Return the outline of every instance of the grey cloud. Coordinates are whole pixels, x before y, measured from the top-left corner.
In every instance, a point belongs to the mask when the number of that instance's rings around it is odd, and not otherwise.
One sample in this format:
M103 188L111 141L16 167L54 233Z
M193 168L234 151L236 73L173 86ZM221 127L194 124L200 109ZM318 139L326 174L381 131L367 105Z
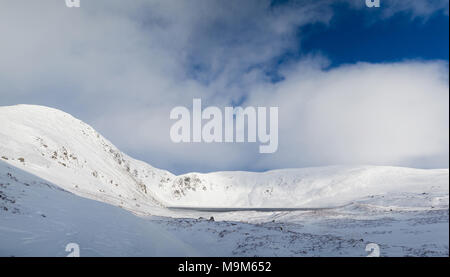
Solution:
M0 104L7 105L19 103L42 104L62 109L89 123L127 152L152 164L177 171L231 169L259 169L355 162L421 166L425 165L448 166L448 149L441 144L449 139L440 130L448 130L448 121L444 121L438 116L449 109L442 104L442 98L448 99L448 86L440 76L447 73L446 66L439 63L409 63L393 65L358 65L352 68L345 67L329 72L322 69L327 59L308 57L283 69L286 80L274 86L266 77L263 69L277 56L298 45L295 33L297 27L314 22L328 22L333 15L329 1L295 1L289 4L272 6L270 0L230 1L152 1L136 0L130 1L110 0L82 1L81 9L67 9L62 0L29 1L23 0L0 0L0 31L2 35L0 47ZM272 156L260 156L254 144L205 145L201 144L175 145L169 140L169 109L179 105L191 106L193 97L201 97L206 105L224 106L244 100L244 105L280 105L280 113L294 116L294 120L285 117L281 123L279 152ZM369 100L385 106L381 117L393 118L392 124L409 124L415 120L418 124L416 130L389 127L385 135L386 152L373 150L381 144L370 137L370 114L364 113L360 122L348 121L345 112L352 109L370 110ZM425 3L408 6L396 3L387 15L408 9L418 16L425 16L442 9L442 5ZM402 104L410 87L416 89L411 93L429 109L421 120L409 109ZM344 88L354 87L366 89L360 80L374 76L389 77L385 85L368 87L358 98ZM329 144L325 137L335 135L333 128L342 128L342 132ZM326 99L331 99L344 109L337 109ZM426 143L425 132L435 135ZM390 97L394 99L394 107L387 102ZM376 130L382 130L383 126L375 124ZM381 88L389 89L392 93L382 92ZM402 143L406 136L411 138L406 143ZM413 78L405 79L405 75L412 74ZM433 93L425 94L431 88L435 89ZM322 113L318 107L327 107ZM396 143L387 144L390 138ZM324 119L333 118L331 123Z

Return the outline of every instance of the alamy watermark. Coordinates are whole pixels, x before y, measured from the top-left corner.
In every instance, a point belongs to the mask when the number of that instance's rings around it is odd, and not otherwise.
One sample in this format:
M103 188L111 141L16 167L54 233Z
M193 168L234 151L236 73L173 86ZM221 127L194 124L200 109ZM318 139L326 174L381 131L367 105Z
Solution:
M366 0L365 2L367 7L372 8L374 7L379 8L380 6L380 0Z
M80 6L80 0L65 0L66 6L70 8L76 7L79 8ZM370 8L375 7L380 7L380 0L365 0L366 6Z
M80 248L78 244L76 243L68 243L65 248L65 251L70 253L65 257L80 257Z
M65 0L66 5L68 8L72 8L74 7L79 8L80 6L80 0Z
M378 244L374 243L371 243L367 244L365 249L369 254L368 253L367 257L380 257L380 248Z
M202 110L202 106L201 99L193 99L192 117L189 109L185 107L181 106L173 108L170 113L170 119L177 120L170 129L170 134L171 140L175 143L203 142L208 143L214 142L219 143L225 142L230 143L236 142L240 143L245 142L245 137L247 137L247 142L253 143L259 141L260 144L259 149L259 153L273 153L277 151L278 147L278 107L270 107L269 110L265 107L254 107L250 106L245 108L239 107L225 107L224 112L218 107L214 106L210 106ZM267 126L267 116L269 116L269 126ZM208 121L206 122L203 126L203 121ZM247 119L247 124L244 123ZM247 131L244 127L247 126Z

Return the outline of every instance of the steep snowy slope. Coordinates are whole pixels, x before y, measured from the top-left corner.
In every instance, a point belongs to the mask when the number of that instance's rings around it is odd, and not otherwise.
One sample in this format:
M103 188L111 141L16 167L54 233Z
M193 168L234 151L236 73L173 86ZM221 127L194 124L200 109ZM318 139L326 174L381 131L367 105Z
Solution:
M126 208L137 213L142 213L150 207L162 206L161 200L155 197L149 187L163 180L170 179L173 175L165 171L154 168L144 163L133 159L122 153L118 149L89 126L67 114L58 110L40 106L19 105L0 108L0 159L12 165L42 178L78 195L102 201Z
M168 214L164 207L171 206L212 207L323 207L338 206L361 200L373 195L391 195L397 193L429 193L446 197L448 203L449 169L423 170L405 168L369 166L351 167L336 166L332 167L277 170L262 173L242 172L219 172L206 174L192 173L180 176L176 176L166 171L154 168L146 163L135 160L122 153L111 143L86 124L61 111L41 106L20 105L0 108L0 159L11 165L33 174L78 195L123 207L138 214ZM428 202L414 205L431 205Z
M79 245L81 256L177 256L197 255L196 251L151 221L136 216L122 209L110 205L76 196L49 182L0 161L0 256L50 256L63 257L69 254L66 250L66 246L70 243L75 243Z
M168 256L173 255L304 256L366 256L365 247L368 242L377 242L385 256L448 256L449 169L422 170L406 168L376 166L330 167L276 170L262 173L238 172L193 173L177 176L126 156L88 125L61 111L41 106L19 105L0 108L0 256L66 256L65 247L70 242L79 243L82 256ZM188 209L166 209L166 207L270 207L336 207L331 209L292 211L257 211L210 212ZM161 215L141 218L119 208L107 204L121 207L139 215ZM198 219L215 217L216 222Z

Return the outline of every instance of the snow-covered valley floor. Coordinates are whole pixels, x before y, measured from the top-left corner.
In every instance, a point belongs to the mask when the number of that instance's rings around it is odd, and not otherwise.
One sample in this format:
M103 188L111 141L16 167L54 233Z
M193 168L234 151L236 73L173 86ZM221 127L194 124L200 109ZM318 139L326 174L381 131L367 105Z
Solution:
M426 170L383 166L341 166L278 170L260 173L238 172L192 173L178 176L133 159L122 152L88 125L60 111L44 107L21 105L0 108L0 256L67 256L66 245L73 242L79 245L82 256L367 256L366 245L373 243L379 246L380 256L449 256L449 169ZM169 207L186 207L190 209L174 209ZM287 208L307 210L282 210Z
M204 249L212 248L208 255L227 256L363 256L370 254L364 250L369 243L375 243L379 245L381 256L448 256L448 209L398 211L382 210L357 204L342 209L324 211L300 212L283 212L267 213L257 212L253 213L241 212L220 215L216 214L203 214L204 219L159 219L158 222L170 228L171 232L184 239L197 241L196 245ZM212 215L220 222L212 222L205 219Z
M65 245L74 242L80 245L81 256L365 256L367 243L378 243L381 256L448 256L449 230L448 197L431 191L416 194L374 195L340 208L322 210L261 212L257 211L217 212L203 212L189 210L163 211L164 216L138 216L122 209L99 202L79 197L39 178L0 162L0 169L3 174L0 179L0 256L66 256ZM412 207L379 204L402 202L409 203Z

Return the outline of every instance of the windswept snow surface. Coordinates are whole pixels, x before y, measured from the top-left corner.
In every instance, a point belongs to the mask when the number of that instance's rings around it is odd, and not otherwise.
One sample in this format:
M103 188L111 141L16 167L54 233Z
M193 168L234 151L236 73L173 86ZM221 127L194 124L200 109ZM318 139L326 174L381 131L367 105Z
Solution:
M0 255L63 255L64 250L61 245L73 239L88 247L82 252L92 255L136 256L141 255L209 255L332 256L341 255L360 256L365 254L365 244L370 241L382 244L383 255L448 256L448 204L449 174L448 169L425 170L382 166L340 166L276 170L262 173L240 172L193 173L177 176L131 158L117 149L114 145L86 124L61 111L41 106L19 105L0 108L0 246ZM308 211L250 211L249 208L315 208ZM205 208L244 208L246 211L220 212L205 212ZM167 207L203 208L198 211L173 209ZM168 241L167 247L154 244L160 241ZM197 219L215 217L216 222ZM105 202L111 206L82 198Z
M65 256L69 254L66 250L66 246L70 243L77 243L80 247L80 256L175 256L198 255L195 250L151 221L140 218L122 209L103 203L83 198L70 193L51 183L0 161L0 256Z

